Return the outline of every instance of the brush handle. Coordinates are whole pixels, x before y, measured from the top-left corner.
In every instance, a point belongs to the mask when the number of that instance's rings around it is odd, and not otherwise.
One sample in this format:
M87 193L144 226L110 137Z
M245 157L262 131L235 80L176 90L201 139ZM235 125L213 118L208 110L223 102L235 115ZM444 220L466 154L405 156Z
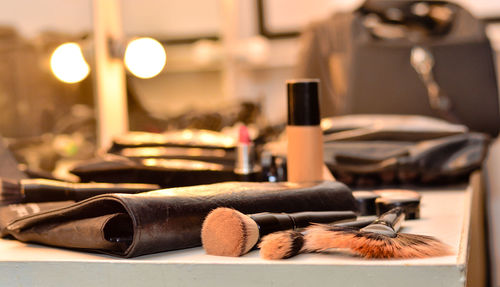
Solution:
M391 227L395 232L399 231L401 224L404 220L405 214L403 209L399 207L395 208L394 208L383 214L376 220L371 224L382 224Z
M359 229L367 226L373 223L378 218L375 216L369 216L369 217L362 219L351 221L336 223L333 224L333 226L344 227L357 228Z
M24 197L24 202L37 202L60 201L70 200L79 201L98 195L110 193L124 193L133 194L152 190L159 189L159 186L152 184L121 184L99 183L68 183L59 181L43 179L22 179L20 183L21 192Z
M262 213L250 215L250 218L255 221L259 228L259 233L260 237L269 234L273 232L291 229L295 229L308 226L312 223L330 223L343 220L356 218L356 214L351 211L319 211L315 212L303 212L287 214L283 213Z
M383 214L376 220L371 224L366 227L361 229L362 231L373 232L385 235L391 237L395 237L400 228L401 224L404 220L405 216L404 210L399 207L394 208Z

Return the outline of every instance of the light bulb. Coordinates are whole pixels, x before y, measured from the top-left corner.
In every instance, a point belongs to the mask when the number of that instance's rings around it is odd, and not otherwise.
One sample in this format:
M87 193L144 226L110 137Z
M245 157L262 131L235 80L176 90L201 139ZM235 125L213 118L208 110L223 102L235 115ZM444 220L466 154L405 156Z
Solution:
M166 62L166 54L162 44L151 38L138 38L129 43L125 51L125 56L124 58L125 64L128 70L137 77L146 79L154 77L161 72Z
M192 52L193 58L195 62L201 65L208 65L212 63L221 58L221 49L220 45L216 42L211 40L207 40L203 39L198 41L193 44L192 48Z
M56 48L56 50L52 53L50 61L51 70L56 77L63 82L68 83L76 83L81 81L87 77L89 73L90 68L83 56L82 50L78 44L72 42L63 44Z

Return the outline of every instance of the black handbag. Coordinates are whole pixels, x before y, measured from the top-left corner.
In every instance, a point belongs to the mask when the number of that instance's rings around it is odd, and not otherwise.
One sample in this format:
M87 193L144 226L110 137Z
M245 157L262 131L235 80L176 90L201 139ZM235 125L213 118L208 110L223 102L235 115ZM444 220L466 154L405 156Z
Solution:
M487 154L490 141L490 137L481 133L469 132L465 126L448 123L444 121L422 116L380 115L349 115L351 116L334 117L323 120L322 124L325 129L324 159L327 164L337 179L351 186L365 187L370 186L412 184L411 185L431 185L465 182L472 171L480 169Z
M307 77L319 77L322 82L321 102L322 117L346 114L408 114L431 116L466 125L472 130L497 136L500 125L500 118L497 83L492 50L482 22L458 5L444 1L402 1L398 0L376 1L368 0L355 12L334 14L327 20L314 24L305 31L303 39L304 47L299 66L299 75Z

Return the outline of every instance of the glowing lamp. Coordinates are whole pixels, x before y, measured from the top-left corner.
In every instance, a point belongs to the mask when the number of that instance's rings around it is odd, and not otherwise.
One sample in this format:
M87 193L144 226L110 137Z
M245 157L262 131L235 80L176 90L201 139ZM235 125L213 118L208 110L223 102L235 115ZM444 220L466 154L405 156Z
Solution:
M166 61L166 53L161 43L151 38L139 38L134 40L129 43L125 51L124 61L127 68L134 76L145 79L154 77L161 72L165 65Z
M59 46L52 54L50 59L50 63L51 69L53 73L57 78L63 82L68 83L76 83L81 81L87 77L90 70L89 66L85 60L81 49L79 45L75 43L66 43Z

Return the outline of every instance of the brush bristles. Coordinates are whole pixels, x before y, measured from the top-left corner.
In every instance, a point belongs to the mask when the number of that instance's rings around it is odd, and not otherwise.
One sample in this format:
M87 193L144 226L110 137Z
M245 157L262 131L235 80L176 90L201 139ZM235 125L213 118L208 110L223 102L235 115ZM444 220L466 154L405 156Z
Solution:
M356 236L351 245L351 249L362 256L366 258L421 258L451 255L451 252L449 247L435 238L430 236L402 233L397 234L396 238L392 238L374 233L365 234L361 233Z
M304 251L311 252L322 251L333 248L349 248L351 243L352 238L359 232L359 229L344 227L329 226L316 224L307 228L305 234L304 238L305 242L303 247Z
M379 234L370 232L365 232L349 228L334 227L319 225L309 227L306 233L305 238L304 250L310 252L318 252L330 249L350 249L353 253L365 258L394 258L401 259L443 256L452 254L450 247L435 238L430 236L400 233L394 238Z
M21 192L21 186L19 182L13 180L1 179L0 182L0 205L5 205L10 204L19 203L23 202L24 197L22 193Z
M303 234L296 231L288 230L286 231L281 231L272 233L264 237L259 245L261 257L265 259L271 260L286 259L294 256L298 254L303 246L304 240Z
M217 208L208 214L203 224L201 234L202 244L207 254L213 255L237 257L247 253L257 242L259 238L259 232L257 224L249 217L233 209L227 208Z

